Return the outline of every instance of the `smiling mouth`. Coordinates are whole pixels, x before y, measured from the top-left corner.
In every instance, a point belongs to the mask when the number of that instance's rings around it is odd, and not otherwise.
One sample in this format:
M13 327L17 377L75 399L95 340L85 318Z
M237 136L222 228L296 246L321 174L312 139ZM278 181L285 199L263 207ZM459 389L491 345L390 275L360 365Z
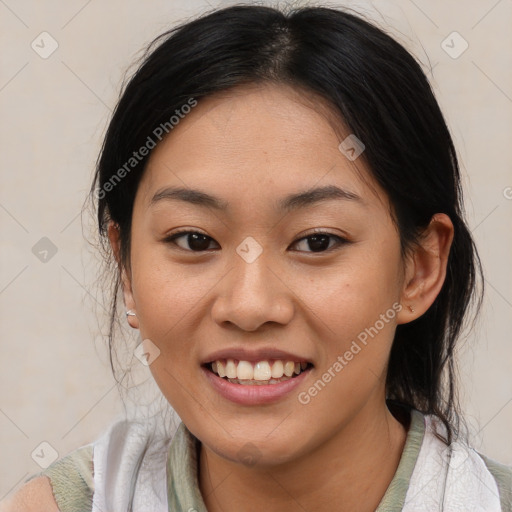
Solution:
M267 385L277 384L294 378L313 367L311 363L304 361L262 360L255 363L247 361L232 359L223 359L205 363L204 367L219 377L233 384L250 385Z

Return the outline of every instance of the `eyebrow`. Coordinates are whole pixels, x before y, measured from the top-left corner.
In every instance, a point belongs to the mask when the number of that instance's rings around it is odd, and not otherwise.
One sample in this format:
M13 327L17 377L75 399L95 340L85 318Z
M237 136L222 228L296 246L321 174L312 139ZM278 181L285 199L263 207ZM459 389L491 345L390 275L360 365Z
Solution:
M333 185L328 185L289 195L278 201L277 208L279 211L288 212L330 200L340 199L352 201L362 201L360 197L354 193ZM150 201L150 208L161 201L171 201L176 200L186 202L203 207L212 208L219 211L226 211L229 207L229 203L205 192L195 189L180 187L167 187L156 192Z

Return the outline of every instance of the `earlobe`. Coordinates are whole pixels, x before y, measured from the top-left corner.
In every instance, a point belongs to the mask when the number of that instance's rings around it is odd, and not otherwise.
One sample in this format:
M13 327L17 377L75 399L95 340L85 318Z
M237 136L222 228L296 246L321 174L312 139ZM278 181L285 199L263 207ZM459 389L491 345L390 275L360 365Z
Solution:
M139 322L136 316L136 307L132 291L131 280L127 273L125 266L122 264L120 254L120 233L119 226L111 220L108 226L108 235L111 246L121 277L121 283L126 310L134 314L126 314L127 321L132 328L139 329Z
M449 254L454 232L453 224L447 214L438 213L433 216L428 226L422 234L417 246L413 249L407 260L404 283L400 302L404 306L397 317L397 324L407 323L423 315L430 307L440 292L445 280Z

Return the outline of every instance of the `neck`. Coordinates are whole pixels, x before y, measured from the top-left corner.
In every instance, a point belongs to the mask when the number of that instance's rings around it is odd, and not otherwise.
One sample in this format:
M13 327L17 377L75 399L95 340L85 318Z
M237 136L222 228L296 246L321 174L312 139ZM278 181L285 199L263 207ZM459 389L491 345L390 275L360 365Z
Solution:
M201 447L199 484L208 512L231 512L248 509L246 504L251 503L251 510L264 510L272 512L302 509L312 512L323 511L329 508L342 512L357 510L370 512L377 508L397 469L406 439L406 429L390 412L384 402L376 414L375 404L368 404L346 425L330 439L314 451L299 459L270 469L244 466L222 458L203 445Z

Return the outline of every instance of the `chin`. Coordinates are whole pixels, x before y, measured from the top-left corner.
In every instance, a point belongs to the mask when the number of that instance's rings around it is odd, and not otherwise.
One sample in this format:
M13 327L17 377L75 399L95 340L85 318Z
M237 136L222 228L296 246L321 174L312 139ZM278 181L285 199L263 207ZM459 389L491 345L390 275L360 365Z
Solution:
M219 456L227 460L240 464L249 468L268 468L291 462L301 456L301 452L306 450L304 437L299 434L291 436L289 428L277 434L275 431L271 438L267 433L273 430L258 428L253 425L244 427L238 424L233 437L221 428L214 433L210 431L205 433L203 444ZM195 436L200 438L201 434Z

